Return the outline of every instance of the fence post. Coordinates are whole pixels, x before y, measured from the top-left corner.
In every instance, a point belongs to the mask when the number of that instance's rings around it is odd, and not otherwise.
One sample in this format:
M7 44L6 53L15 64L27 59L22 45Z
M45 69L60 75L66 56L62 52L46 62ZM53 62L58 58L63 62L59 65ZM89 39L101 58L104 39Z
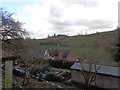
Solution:
M6 61L5 62L5 88L12 88L12 81L13 83L12 78L13 65L13 61L12 60L8 60Z

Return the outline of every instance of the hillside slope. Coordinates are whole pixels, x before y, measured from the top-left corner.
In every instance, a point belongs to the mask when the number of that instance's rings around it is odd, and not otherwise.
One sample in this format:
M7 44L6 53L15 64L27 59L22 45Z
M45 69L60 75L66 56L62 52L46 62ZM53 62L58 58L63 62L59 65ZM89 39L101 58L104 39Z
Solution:
M89 59L101 64L108 65L117 66L117 64L118 63L114 62L114 55L117 50L116 44L118 43L118 34L117 30L113 31L99 33L88 35L82 35L70 36L66 38L60 39L58 37L54 37L45 39L39 40L39 44L40 43L42 48L45 49L53 49L58 48L69 49L73 51L77 56L78 57L82 59L85 58ZM56 46L59 44L61 46Z

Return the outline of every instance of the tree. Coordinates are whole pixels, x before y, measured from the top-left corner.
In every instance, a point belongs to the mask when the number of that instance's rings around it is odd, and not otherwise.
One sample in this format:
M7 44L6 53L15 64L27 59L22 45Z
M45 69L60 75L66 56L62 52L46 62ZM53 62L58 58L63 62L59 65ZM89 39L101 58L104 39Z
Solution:
M96 65L97 62L98 64L97 59L99 60L99 58L95 56L96 51L94 50L95 51L86 52L88 53L84 54L82 59L78 59L78 60L80 63L81 69L81 73L83 77L83 81L86 86L88 87L94 82L95 85L96 83L96 79L98 70L100 69L101 65Z
M96 84L96 81L97 73L101 66L99 64L98 68L95 63L91 63L86 59L82 59L84 60L79 60L81 67L81 73L83 77L84 83L88 88L93 82ZM84 64L87 63L89 64Z
M27 31L22 27L23 25L23 23L18 20L17 20L12 16L16 15L14 13L10 13L7 11L6 11L2 8L0 8L0 14L1 18L0 27L0 38L2 41L2 47L3 51L5 49L12 49L13 52L13 49L16 54L17 54L17 53L22 47L22 41L27 38L29 38L29 35Z
M7 49L5 48L10 49L12 49L14 46L15 45L11 43L11 40L18 38L22 38L25 39L28 35L28 34L26 30L22 28L23 23L19 22L20 21L13 18L14 14L15 13L10 13L7 11L3 10L3 8L0 8L0 44L2 44L2 47L0 47L0 51L2 49ZM7 75L5 80L5 87L12 87L12 82L11 84L12 80L12 75L11 75L12 73L12 62L8 61L7 61L5 65L6 66L5 75ZM1 82L2 78L1 80L2 76L0 79L0 88L2 88ZM8 73L10 72L10 74L9 74L10 76L8 76ZM11 70L8 72L8 69ZM7 77L8 77L10 78L8 80ZM0 67L0 71L2 71L1 69ZM1 41L2 39L2 43ZM2 58L1 56L0 58ZM2 61L1 59L0 61Z
M21 56L24 61L22 62L27 63L31 63L31 64L36 61L38 61L35 59L40 59L39 55L40 57L39 52L38 54L36 50L39 50L40 49L40 45L38 41L37 40L27 39L26 41L25 39L22 43L22 47L19 51L19 55ZM17 47L20 47L18 46L17 45L16 43L16 46Z
M0 14L1 18L0 27L0 39L3 41L10 40L8 39L22 38L26 38L28 35L27 31L23 28L22 27L23 23L22 23L19 21L13 18L13 17L15 14L14 13L10 13L7 11L3 10L3 8L0 8Z
M120 63L120 58L119 60L120 56L120 40L119 42L120 38L120 27L116 27L118 28L116 29L118 33L118 42L116 46L117 46L116 52L117 51L114 56L114 60L119 63L118 64Z

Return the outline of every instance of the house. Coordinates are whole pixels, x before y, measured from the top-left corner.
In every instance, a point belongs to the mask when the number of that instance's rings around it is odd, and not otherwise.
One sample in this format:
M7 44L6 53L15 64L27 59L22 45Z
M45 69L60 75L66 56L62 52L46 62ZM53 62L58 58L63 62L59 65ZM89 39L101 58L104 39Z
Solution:
M47 50L44 55L44 56L48 56L44 58L46 58L58 60L75 60L76 62L77 58L73 52L69 50L59 49L49 49L51 50Z
M76 56L73 52L69 50L59 49L51 49L47 50L39 49L34 49L36 50L32 50L28 53L27 54L33 58L37 58L48 59L61 60L75 60L76 62L77 57ZM22 55L26 55L26 53L22 53Z
M120 69L119 67L104 66L96 65L96 68L100 67L97 73L96 74L96 80L91 84L94 85L95 85L102 88L118 88L120 85L120 83L118 83L120 80L120 74L118 72ZM71 67L71 79L73 82L80 83L84 83L84 80L81 72L82 68L80 63L79 62L75 62ZM91 71L92 72L94 72L94 68L95 69L94 67ZM87 66L89 65L87 64L86 64Z
M46 50L44 54L44 59L54 59L52 56L51 57L48 51L49 50Z
M40 59L40 58L43 59L52 59L52 58L48 52L48 50L39 49L36 49L29 51L29 53L26 53L33 58Z

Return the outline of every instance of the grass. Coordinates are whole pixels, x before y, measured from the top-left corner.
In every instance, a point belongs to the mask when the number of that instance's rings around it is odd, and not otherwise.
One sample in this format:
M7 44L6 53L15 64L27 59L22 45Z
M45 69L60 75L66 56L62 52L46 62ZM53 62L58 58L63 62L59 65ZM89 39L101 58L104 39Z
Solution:
M68 71L68 72L72 70L68 69L65 69L57 68L52 68L52 70L57 71Z
M62 41L62 43L66 43L67 45L74 46L78 46L79 47L83 45L89 47L95 47L96 46L103 47L103 48L107 46L105 45L111 45L117 42L118 37L117 36L117 31L111 31L109 32L105 32L97 34L85 35L79 35L73 36L69 38Z
M59 48L64 49L70 49L70 47L59 46L51 45L42 45L41 48L46 49L61 49Z

